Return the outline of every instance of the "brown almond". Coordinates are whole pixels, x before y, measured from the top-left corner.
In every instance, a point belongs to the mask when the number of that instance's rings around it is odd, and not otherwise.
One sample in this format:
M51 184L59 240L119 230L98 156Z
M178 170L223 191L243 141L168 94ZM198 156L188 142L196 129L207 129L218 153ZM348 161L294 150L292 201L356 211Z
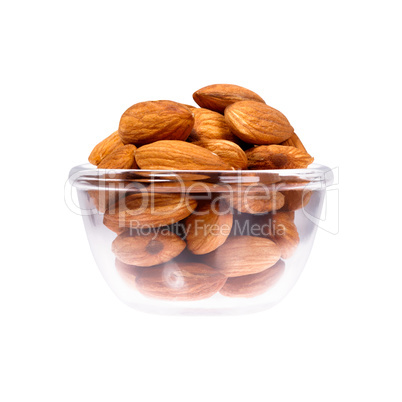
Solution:
M247 89L240 86L229 84L214 84L200 89L193 94L193 98L198 105L203 108L209 109L216 112L223 113L226 107L236 102L247 100L251 100L263 103L265 103L261 97L255 93Z
M226 281L226 277L214 269L204 264L198 263L172 262L165 264L148 268L142 270L136 281L137 289L146 296L153 298L176 301L189 301L205 299L211 297L220 290Z
M136 148L133 144L128 144L114 150L114 151L105 157L98 165L98 169L129 169L136 165L135 160L135 152Z
M138 103L132 106L124 112L121 118L118 131L121 139L125 144L131 143L137 145L142 145L161 140L186 140L190 133L194 124L194 119L192 111L187 107L173 101L162 100L158 101L150 101Z
M120 192L112 188L110 189L104 189L101 187L96 188L98 189L92 190L88 190L88 194L98 212L103 213L106 211L109 206L114 204L118 201L120 197Z
M239 142L239 140L236 136L232 134L228 126L224 117L219 113L203 108L192 109L194 116L194 125L190 134L187 141L191 142L195 142L200 141L206 139L222 139L237 142Z
M284 206L282 207L281 211L295 211L304 207L308 204L310 200L312 195L312 191L306 190L298 190L287 190L282 192L285 198Z
M247 169L248 162L247 157L244 151L238 145L231 141L219 139L210 139L197 142L193 143L205 148L219 156L222 160L226 162L236 170Z
M287 146L292 146L299 149L304 152L307 153L307 151L300 139L295 132L293 135L289 138L280 144L280 145Z
M276 212L278 213L272 214L268 217L269 226L271 230L268 238L275 242L280 249L282 259L288 259L293 255L297 248L300 240L297 228L294 222L294 212ZM261 219L267 219L265 218L261 217Z
M120 233L127 228L133 229L142 227L151 228L167 225L177 222L185 218L191 214L197 206L197 202L192 198L182 194L165 194L157 193L153 194L145 193L139 194L132 194L120 200L105 212L103 223L111 230Z
M265 238L249 236L234 236L228 238L224 244L212 252L203 256L203 262L215 268L220 272L228 277L234 277L258 273L274 265L280 259L280 250L274 242Z
M267 146L259 146L246 151L246 153L248 160L248 168L252 170L277 169L301 169L306 168L315 160L310 155L299 149L291 146L273 145Z
M141 169L158 170L232 170L232 167L220 158L219 156L204 148L187 142L170 140L171 141L157 141L151 144L145 145L138 149L135 156L137 164Z
M193 214L188 217L185 222L187 247L194 254L200 255L208 253L216 249L224 243L231 232L233 221L233 215L230 211L228 204L222 199L217 199L216 202L205 202L200 204Z
M100 162L107 156L115 150L124 145L120 138L118 131L116 131L96 145L89 156L88 160L91 164L95 165L99 165Z
M279 281L283 274L285 269L285 263L280 259L275 265L259 273L250 275L228 278L225 284L220 291L221 294L227 297L243 297L248 298L260 295L264 293L275 285Z
M112 251L119 260L127 264L143 267L147 267L161 264L169 261L181 253L185 249L186 243L177 235L164 228L163 230L155 231L127 231L119 235L112 243Z
M126 284L128 286L133 289L136 289L136 279L141 269L140 267L135 266L127 264L124 263L116 258L115 261L115 267L117 272L120 277Z
M242 101L228 106L225 110L225 118L228 125L232 132L242 140L247 143L254 144L278 144L286 140L292 136L294 131L286 117L279 111L263 103L254 101Z
M266 191L259 190L258 192L248 191L236 191L232 193L226 194L223 196L230 205L233 208L242 213L255 214L268 213L266 212L276 211L282 208L285 202L283 194L279 192L266 189Z

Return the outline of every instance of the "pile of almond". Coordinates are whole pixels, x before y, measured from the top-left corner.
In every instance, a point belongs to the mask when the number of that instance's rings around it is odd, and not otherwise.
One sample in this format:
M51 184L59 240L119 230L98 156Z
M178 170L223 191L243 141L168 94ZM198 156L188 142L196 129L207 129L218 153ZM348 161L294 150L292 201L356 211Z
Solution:
M302 190L297 176L283 185L279 175L271 170L307 168L313 161L287 119L281 112L267 105L259 95L247 89L235 85L220 84L204 87L192 95L199 108L167 100L141 102L130 107L122 115L118 130L95 146L88 160L100 169L133 169L138 178L138 187L131 187L124 192L110 188L88 191L89 195L99 212L104 213L103 222L106 227L118 234L111 247L116 257L116 269L128 285L148 297L171 300L198 300L207 298L217 293L229 297L253 297L266 292L280 279L285 269L284 261L293 255L300 241L294 220L295 212L309 202L312 192ZM251 177L255 179L234 184L221 183L212 177L212 171L239 171L239 177ZM193 171L187 175L179 175L181 180L151 181L150 171Z

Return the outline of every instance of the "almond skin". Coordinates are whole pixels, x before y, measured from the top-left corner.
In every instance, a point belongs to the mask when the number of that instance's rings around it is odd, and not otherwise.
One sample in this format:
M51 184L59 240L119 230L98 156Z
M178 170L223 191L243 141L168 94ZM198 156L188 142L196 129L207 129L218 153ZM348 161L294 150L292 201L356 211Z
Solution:
M261 102L249 101L242 101L228 106L225 110L225 118L228 125L233 133L242 140L247 143L254 144L278 144L286 140L292 136L294 131L286 117L279 111Z
M143 267L147 267L161 264L169 261L180 254L185 249L186 243L180 237L166 229L158 232L152 231L148 231L148 233L136 233L136 231L130 234L130 230L119 235L112 243L112 251L119 260L127 264Z
M310 155L299 149L291 146L273 145L267 146L259 146L246 151L246 153L248 160L248 169L254 170L275 169L301 169L306 168L315 160Z
M295 211L304 207L308 204L310 200L312 195L312 191L298 190L287 190L282 192L285 198L284 206L282 207L281 211Z
M219 199L215 202L205 202L200 204L193 214L188 217L185 221L186 231L187 235L186 239L188 249L194 254L199 255L208 253L216 249L225 242L231 231L233 223L233 214L231 213L227 204L223 199Z
M219 156L204 148L187 142L170 140L171 141L159 141L143 146L136 151L136 162L141 169L158 170L232 170L232 167L220 158Z
M190 133L194 124L194 119L192 111L187 107L173 101L161 100L159 101L150 101L138 103L132 106L124 112L121 118L119 126L119 134L122 141L126 144L144 145L159 140L186 140Z
M126 264L116 258L115 263L115 267L118 274L121 278L130 288L135 289L136 289L136 278L140 272L141 268L136 266Z
M274 265L280 259L280 248L272 241L265 238L249 236L234 236L228 238L224 244L209 254L203 256L203 262L215 268L220 272L228 277L234 277L258 273Z
M193 199L182 194L161 194L157 193L153 194L143 193L141 194L132 194L120 200L105 212L103 223L111 230L120 233L126 229L123 228L140 228L144 227L151 228L167 225L177 222L185 218L191 214L197 206L197 202Z
M231 206L233 208L242 213L255 214L268 213L266 212L277 211L283 207L285 200L282 193L275 191L269 191L257 193L244 191L238 191L230 194L224 195L224 197Z
M205 148L219 156L222 160L226 162L230 165L236 170L247 169L248 162L247 157L244 151L238 145L231 141L219 139L208 139L193 143L204 148Z
M193 94L194 101L202 108L209 109L216 112L223 113L226 107L236 102L247 100L251 100L263 103L265 103L261 97L255 93L247 89L240 86L228 84L215 84L200 89Z
M129 169L136 165L135 160L135 154L136 148L133 144L128 144L114 150L114 151L105 157L98 165L98 169Z
M219 291L226 281L226 277L212 268L204 264L198 263L172 262L166 264L148 268L142 270L136 281L137 289L146 296L153 298L176 301L189 301L205 299L210 297Z
M275 265L259 273L237 277L228 278L225 284L220 291L221 294L227 297L241 297L248 298L257 296L263 294L277 283L282 276L285 269L285 263L280 259Z
M206 139L222 139L236 142L240 141L236 136L232 134L228 126L224 117L219 113L203 108L192 109L194 116L194 125L189 137L188 137L187 141L192 142L200 141Z
M293 135L288 139L280 144L280 145L287 146L291 146L297 148L306 153L307 153L307 151L300 139L295 132Z
M261 216L257 218L260 224L268 223L271 230L267 237L273 241L279 247L282 259L288 259L293 255L297 248L300 240L297 228L294 222L294 212L279 212L265 216Z
M111 153L120 147L124 146L124 145L120 138L118 131L116 131L102 141L96 145L89 156L88 160L91 164L95 165L99 165L102 160Z

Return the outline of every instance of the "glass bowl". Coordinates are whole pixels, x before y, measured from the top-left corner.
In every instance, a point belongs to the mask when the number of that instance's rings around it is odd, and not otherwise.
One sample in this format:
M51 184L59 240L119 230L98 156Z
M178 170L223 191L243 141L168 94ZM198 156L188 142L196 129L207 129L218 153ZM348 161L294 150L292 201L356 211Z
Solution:
M314 163L309 168L291 170L191 171L103 170L86 164L75 167L70 171L69 182L77 190L79 206L92 252L100 271L113 292L126 304L142 311L164 314L238 314L264 310L278 303L293 287L304 268L312 247L317 227L315 223L321 212L326 189L334 181L331 169Z

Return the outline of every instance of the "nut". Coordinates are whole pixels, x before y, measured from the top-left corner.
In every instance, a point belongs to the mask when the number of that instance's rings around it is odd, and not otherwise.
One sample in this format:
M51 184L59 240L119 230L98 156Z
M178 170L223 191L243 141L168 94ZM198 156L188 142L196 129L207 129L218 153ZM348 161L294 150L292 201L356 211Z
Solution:
M215 268L220 272L228 277L234 277L258 273L274 265L280 259L280 250L274 242L266 238L249 236L234 236L228 238L224 244L217 249L203 257L203 261L207 264Z
M116 270L118 274L121 278L130 288L135 289L136 289L136 278L140 272L141 268L132 265L126 264L116 258L115 260L115 264Z
M118 131L121 139L125 144L130 143L137 145L144 145L155 141L167 139L176 140L186 140L190 133L194 124L194 118L192 112L189 108L172 101L162 100L158 101L150 101L138 103L132 106L124 112L121 118Z
M219 156L221 159L227 163L233 168L237 170L240 169L247 169L248 160L246 155L244 151L238 145L231 141L219 139L212 139L208 140L204 140L193 143L204 148L205 148Z
M287 146L292 146L301 150L306 153L307 153L307 151L300 139L296 134L297 133L293 133L293 135L285 141L280 144L280 145Z
M225 118L221 114L207 109L201 108L197 108L192 110L194 117L194 125L189 137L188 138L188 142L193 142L200 141L206 139L222 139L232 141L239 141L237 137L232 134L226 122Z
M282 276L285 269L285 263L280 259L275 265L259 273L237 277L228 278L225 284L220 291L221 294L227 297L247 297L245 298L254 297L263 294L277 283Z
M255 93L245 88L236 85L226 84L215 84L200 89L193 94L193 98L200 107L212 110L222 114L227 106L239 101L250 100L265 103L261 97Z
M89 156L88 160L91 164L95 165L99 165L100 162L107 156L115 150L124 145L120 138L118 131L116 131L96 145Z
M232 193L226 194L223 196L229 203L231 207L242 213L255 214L268 213L266 212L276 211L282 208L285 202L283 194L279 192L270 190L267 187L266 191L252 192L247 189L244 191L236 191ZM251 191L253 186L248 186Z
M232 167L215 154L205 148L189 143L182 141L167 140L165 141L157 141L151 144L145 145L140 148L136 151L136 162L141 169L160 170L232 170Z
M216 202L205 202L199 205L195 212L185 220L187 247L194 254L206 254L216 249L224 243L229 235L232 228L233 220L233 216L230 212L229 207L225 201L217 198Z
M153 228L171 224L179 221L187 217L193 212L197 205L197 201L187 196L180 194L161 194L157 193L153 194L143 193L138 194L132 194L120 200L105 212L103 223L110 229L120 234L126 228L134 229L137 228Z
M204 299L210 297L219 291L224 284L227 278L216 270L204 264L196 263L171 262L169 263L149 268L142 270L136 281L137 289L146 296L153 298L180 301L188 301Z
M299 149L291 146L273 145L267 146L258 146L246 151L246 153L248 160L248 168L253 170L274 169L299 169L306 168L315 160L310 155Z
M148 231L148 233L130 233L130 230L119 235L112 243L112 251L119 260L127 264L143 267L147 267L164 263L169 261L181 253L186 248L186 243L177 235L164 228L164 230L158 231Z
M135 160L135 152L136 148L133 144L128 144L123 146L116 149L108 155L102 159L98 166L99 169L128 169L137 167Z
M241 139L247 143L256 144L278 144L286 140L291 137L294 131L286 117L279 111L263 103L254 101L243 101L232 104L225 109L225 119L232 132Z

